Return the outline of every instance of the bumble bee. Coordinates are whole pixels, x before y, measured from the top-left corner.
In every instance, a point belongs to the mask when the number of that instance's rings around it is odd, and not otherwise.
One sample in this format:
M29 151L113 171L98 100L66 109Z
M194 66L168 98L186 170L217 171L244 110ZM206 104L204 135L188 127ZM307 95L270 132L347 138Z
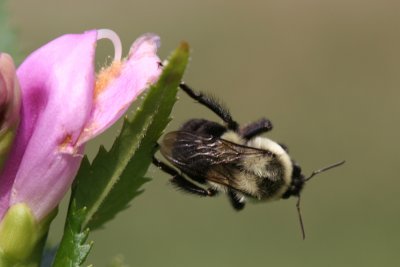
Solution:
M227 108L212 97L203 93L196 92L182 82L179 87L192 98L212 111L223 120L224 125L204 119L192 119L188 121L177 131L166 133L158 147L161 153L173 167L153 157L153 164L172 176L171 183L182 191L199 196L214 197L219 191L227 194L231 204L236 211L244 208L246 197L260 201L268 201L288 198L292 196L297 197L297 207L303 239L305 235L300 209L300 194L305 183L317 174L340 165L345 161L339 162L314 172L308 177L304 176L299 165L289 157L287 146L258 135L271 131L273 127L270 120L263 118L242 127L233 119Z

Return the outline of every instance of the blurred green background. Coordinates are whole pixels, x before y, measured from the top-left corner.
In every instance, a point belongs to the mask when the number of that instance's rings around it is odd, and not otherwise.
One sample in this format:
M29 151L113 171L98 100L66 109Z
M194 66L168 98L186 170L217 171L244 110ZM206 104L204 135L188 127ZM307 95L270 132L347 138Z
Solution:
M291 154L301 165L306 173L330 163L346 159L346 165L322 175L308 184L302 198L302 209L307 235L306 241L302 241L295 206L295 199L255 205L250 204L240 214L232 210L224 195L214 199L202 199L179 193L167 183L169 177L152 166L147 175L155 179L145 185L145 193L133 201L131 207L90 237L95 243L87 263L103 266L118 254L124 255L126 262L133 266L383 266L399 265L400 219L399 141L400 90L400 1L345 1L293 0L259 1L137 1L41 1L13 0L7 4L11 25L17 30L20 50L27 54L59 35L95 28L111 28L120 35L126 51L137 36L145 32L155 32L163 38L159 56L165 58L183 39L190 43L192 51L191 62L185 76L186 82L195 88L211 92L223 100L239 122L246 123L264 116L271 119L275 127L268 136L289 146ZM216 120L216 116L181 93L180 100L175 106L172 121L167 130L174 130L188 118L201 117ZM115 128L90 144L88 153L92 158L100 143L110 144L116 132ZM49 241L55 245L62 233L63 210L52 229ZM112 53L109 43L100 43L99 67L105 62L105 52Z

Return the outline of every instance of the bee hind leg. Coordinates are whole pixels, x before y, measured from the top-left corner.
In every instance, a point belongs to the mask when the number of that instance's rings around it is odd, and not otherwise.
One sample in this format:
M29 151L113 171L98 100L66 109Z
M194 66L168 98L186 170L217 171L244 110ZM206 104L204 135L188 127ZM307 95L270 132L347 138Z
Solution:
M213 189L209 188L210 189L205 189L193 183L181 175L178 174L173 177L170 181L173 185L184 192L195 195L206 197L210 197L215 196L217 192Z
M170 166L159 160L154 156L153 157L153 164L159 168L164 172L172 176L173 176L170 180L171 183L177 188L187 193L205 197L207 196L211 197L216 195L217 191L213 189L209 188L210 189L205 189L195 184L184 177L176 170Z
M179 174L176 170L163 162L159 160L153 155L152 163L157 167L163 171L164 172L173 176Z

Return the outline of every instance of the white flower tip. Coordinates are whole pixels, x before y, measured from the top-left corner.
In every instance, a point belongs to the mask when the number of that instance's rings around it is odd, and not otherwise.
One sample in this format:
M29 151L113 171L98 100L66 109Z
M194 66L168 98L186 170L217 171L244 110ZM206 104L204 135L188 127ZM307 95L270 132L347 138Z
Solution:
M160 43L160 38L158 35L151 33L146 33L140 37L133 43L129 52L129 58L134 57L140 57L144 55L156 55L157 50L160 46L161 42Z
M114 61L120 61L122 56L122 45L119 36L113 31L109 29L99 29L97 32L97 40L104 39L108 39L113 43L114 47Z

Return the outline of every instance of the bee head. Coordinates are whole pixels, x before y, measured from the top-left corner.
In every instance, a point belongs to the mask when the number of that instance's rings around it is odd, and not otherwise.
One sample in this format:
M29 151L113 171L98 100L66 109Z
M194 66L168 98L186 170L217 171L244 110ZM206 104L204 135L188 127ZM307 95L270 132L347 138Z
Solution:
M288 189L287 190L282 196L283 199L286 199L292 196L294 196L298 197L300 194L301 190L302 190L306 180L305 176L302 173L301 168L298 164L293 161L292 162L293 167L292 172L291 182Z

